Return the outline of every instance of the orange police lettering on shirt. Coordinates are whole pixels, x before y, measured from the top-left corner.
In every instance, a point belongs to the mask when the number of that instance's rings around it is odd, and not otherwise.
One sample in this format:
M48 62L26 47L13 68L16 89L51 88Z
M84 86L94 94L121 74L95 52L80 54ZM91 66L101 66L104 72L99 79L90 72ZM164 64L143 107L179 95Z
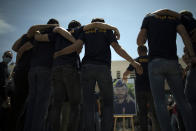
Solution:
M88 34L91 33L96 33L97 31L100 32L104 32L105 34L106 30L104 29L90 29L92 30L88 30L84 33Z
M156 15L155 17L158 19L164 20L168 19L172 20L176 20L176 18L172 16L160 16Z
M142 58L140 58L138 62L141 63L147 63L148 61L148 59Z

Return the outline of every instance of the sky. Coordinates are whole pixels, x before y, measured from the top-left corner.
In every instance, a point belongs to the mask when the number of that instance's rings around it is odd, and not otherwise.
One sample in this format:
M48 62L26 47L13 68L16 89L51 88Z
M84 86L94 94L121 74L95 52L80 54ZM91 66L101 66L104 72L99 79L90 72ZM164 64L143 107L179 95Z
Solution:
M5 50L11 50L13 43L33 25L40 24L46 24L49 19L53 18L57 19L62 27L67 28L68 24L71 20L76 20L80 21L82 25L88 24L94 18L99 17L104 18L106 23L114 26L118 28L120 32L121 36L119 43L128 53L132 57L134 58L138 56L137 51L136 39L142 23L142 21L146 14L160 9L166 8L174 10L178 12L184 9L191 11L196 18L196 0L0 0L0 61L2 60L1 56ZM181 57L183 53L183 43L180 37L178 35L177 40L178 57ZM112 60L122 60L124 59L117 55L112 48ZM84 50L80 56L83 57L84 54ZM14 56L17 54L13 52ZM12 60L15 61L15 59Z

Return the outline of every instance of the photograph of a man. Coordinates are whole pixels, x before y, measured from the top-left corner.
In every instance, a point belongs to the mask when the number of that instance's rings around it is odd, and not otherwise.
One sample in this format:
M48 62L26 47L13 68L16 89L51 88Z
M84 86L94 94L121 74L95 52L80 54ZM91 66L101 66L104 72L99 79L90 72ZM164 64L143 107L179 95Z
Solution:
M118 114L119 115L124 114L122 115L127 114L136 114L136 103L135 98L133 94L135 94L134 92L128 91L130 90L127 85L127 84L122 82L122 80L117 80L116 84L114 84L114 114Z

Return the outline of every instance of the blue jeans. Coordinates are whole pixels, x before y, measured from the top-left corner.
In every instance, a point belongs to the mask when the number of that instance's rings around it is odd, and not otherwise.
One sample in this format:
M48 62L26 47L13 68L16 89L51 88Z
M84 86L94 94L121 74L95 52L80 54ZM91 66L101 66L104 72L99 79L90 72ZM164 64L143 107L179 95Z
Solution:
M183 118L184 123L187 131L194 131L193 126L193 121L192 112L191 108L189 104L186 100L183 89L183 85L182 76L180 72L180 68L179 64L177 60L170 60L158 58L154 59L150 62L149 63L148 67L149 71L149 76L151 89L154 100L156 112L162 131L172 131L172 128L170 122L170 118L169 113L167 109L165 97L164 83L166 78L169 85L171 91L176 101L177 106L178 106Z
M27 110L25 123L24 127L24 131L43 131L44 126L45 122L46 115L48 107L50 94L51 90L50 78L51 76L51 70L50 68L40 67L34 67L36 68L31 68L29 74L29 94L27 100Z
M83 108L84 114L84 125L85 131L95 131L95 125L94 127L95 119L95 94L94 96L95 90L95 82L97 81L100 91L101 102L102 108L102 114L101 127L101 131L110 131L112 130L113 114L113 87L111 73L110 68L104 65L100 65L86 64L87 65L83 65L81 75L81 84L83 91L83 104L84 110Z
M185 92L186 97L187 95L188 100L190 103L192 107L194 118L196 118L196 67L192 68L191 68L188 73L187 76L186 83Z

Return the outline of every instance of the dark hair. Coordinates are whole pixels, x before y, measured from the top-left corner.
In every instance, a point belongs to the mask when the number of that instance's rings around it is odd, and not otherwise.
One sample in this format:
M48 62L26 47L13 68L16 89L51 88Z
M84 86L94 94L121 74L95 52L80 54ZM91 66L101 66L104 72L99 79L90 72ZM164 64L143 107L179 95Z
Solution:
M3 58L5 56L9 56L11 59L13 56L13 55L11 51L5 51L3 55Z
M49 24L59 24L58 20L57 20L53 18L49 19L50 20L46 23Z
M104 19L102 18L93 18L91 22L91 23L96 22L100 22L105 23Z
M137 51L141 53L142 52L147 53L147 47L143 45L144 46L139 46L137 50L139 50Z
M81 23L75 20L72 20L68 25L68 29L72 29L78 27L82 26L81 25Z
M190 11L184 10L180 11L180 14L186 16L193 17L193 15Z

